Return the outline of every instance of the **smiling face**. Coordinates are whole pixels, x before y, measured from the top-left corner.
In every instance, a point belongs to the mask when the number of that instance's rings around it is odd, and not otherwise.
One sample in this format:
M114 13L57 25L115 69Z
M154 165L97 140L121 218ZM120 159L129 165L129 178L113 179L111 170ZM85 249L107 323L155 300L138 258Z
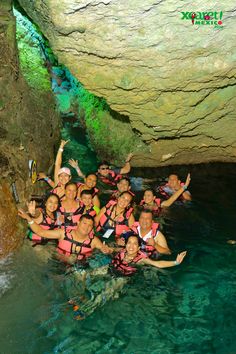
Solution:
M131 257L135 257L137 254L140 248L139 245L137 237L133 236L130 236L126 244L126 250L127 254Z
M58 180L60 184L65 186L67 182L68 184L69 180L70 182L71 176L64 172L62 173L58 176Z
M92 219L89 219L81 217L80 221L78 223L77 230L81 236L85 236L90 235L88 234L92 231L93 227L94 224Z
M147 192L146 190L143 197L145 204L152 204L154 202L155 198L155 196L154 196L152 191L151 190L147 190Z
M85 179L85 183L88 188L91 189L95 187L97 182L97 176L93 174L88 175Z
M101 164L103 165L99 166L98 172L99 172L101 176L105 177L108 176L109 166L106 164Z
M150 213L142 212L140 215L139 219L139 223L141 228L141 230L146 231L147 231L147 232L151 230L153 221L152 213Z
M57 197L52 195L51 197L50 195L45 204L45 208L47 213L51 213L55 212L58 208L59 204L58 198Z
M130 189L130 185L128 181L129 180L123 179L121 179L117 184L118 191L121 193L127 191L131 190Z
M126 209L128 207L132 200L132 196L128 193L124 193L118 198L117 202L117 206L121 209Z
M81 200L86 207L88 207L92 205L92 195L88 194L84 194L81 196Z
M180 180L179 180L177 175L173 174L174 175L170 175L168 179L168 185L173 189L179 189L180 187L180 182L181 184Z
M77 188L75 184L68 184L70 185L66 186L65 191L65 195L66 199L74 200L76 198L77 192Z

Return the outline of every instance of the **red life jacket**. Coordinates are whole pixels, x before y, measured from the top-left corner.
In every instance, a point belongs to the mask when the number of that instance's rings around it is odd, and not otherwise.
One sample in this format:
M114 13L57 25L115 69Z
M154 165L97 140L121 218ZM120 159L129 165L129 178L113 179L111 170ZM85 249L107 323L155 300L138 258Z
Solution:
M94 237L94 235L93 231L90 233L88 238L82 242L81 242L74 240L72 235L71 234L71 230L65 230L65 236L63 240L59 240L57 250L59 254L62 254L66 256L70 256L72 254L76 254L78 260L83 260L90 256L91 255L93 250L91 246L91 243ZM79 247L79 250L77 250L77 247Z
M112 170L108 170L108 175L106 176L102 176L101 174L97 172L96 174L99 179L105 184L112 185L110 186L115 186L123 176L121 174L117 174Z
M61 227L61 220L60 222L61 213L57 212L54 213L54 219L50 218L45 211L41 209L42 215L43 215L43 219L41 223L39 224L43 229L48 230L52 230L57 229ZM34 241L36 244L44 244L48 243L49 240L38 235L32 232L30 232L29 235L30 240Z
M139 205L145 208L145 206L148 210L149 209L153 211L153 213L158 214L160 213L161 207L161 199L159 198L155 198L154 203L154 205L153 206L149 206L149 205L145 203L144 199L142 199Z
M94 199L95 195L97 195L99 191L100 190L95 187L94 187L90 190L93 192L92 196ZM81 186L85 186L85 183L78 182L77 185L78 190ZM83 188L82 190L84 190ZM87 190L86 188L85 190Z
M158 187L158 192L162 195L167 199L169 199L176 191L171 188L168 184L167 182L165 185ZM180 195L177 200L182 201L184 201L184 199L182 195ZM182 181L181 183L181 187L183 187L185 185Z
M61 183L57 183L59 184L51 190L50 193L57 194L59 197L61 201L65 196L65 192L62 196L59 196L58 192L60 187L61 187Z
M80 205L77 209L75 207L72 211L68 212L64 210L66 209L64 207L60 207L60 211L64 218L64 220L62 224L62 228L66 228L71 230L76 228L77 226L78 221L80 220L81 216L83 213L83 207L82 209Z
M157 252L156 248L154 246L150 245L148 245L148 242L144 240L140 234L139 234L138 230L138 226L140 226L139 222L135 222L132 226L131 229L139 236L142 241L141 247L140 248L143 252L147 253L148 256L150 256ZM152 224L151 235L154 239L156 235L159 228L159 223L154 223Z
M136 267L132 266L132 264L136 264L137 263L142 259L147 258L147 256L144 252L140 251L139 250L135 258L129 263L125 261L124 260L126 251L125 250L121 250L113 259L112 261L112 265L114 268L116 270L120 272L124 275L126 276L134 274L137 270Z
M115 226L114 227L107 225L107 228L110 229L114 228L114 229L116 236L119 236L124 232L129 230L128 223L129 218L132 213L133 209L131 206L126 212L125 215L120 215L118 219L119 220L112 220L111 217L112 212L117 203L117 202L112 200L108 202L108 203L105 207L106 209L104 213L101 217L98 225L96 230L99 231L103 229L105 227L109 220L113 221Z
M91 206L91 208L86 210L86 208L84 204L82 203L84 202L80 202L81 214L81 215L85 214L88 215L92 215L90 216L95 217L97 214L95 210L94 209L94 205Z

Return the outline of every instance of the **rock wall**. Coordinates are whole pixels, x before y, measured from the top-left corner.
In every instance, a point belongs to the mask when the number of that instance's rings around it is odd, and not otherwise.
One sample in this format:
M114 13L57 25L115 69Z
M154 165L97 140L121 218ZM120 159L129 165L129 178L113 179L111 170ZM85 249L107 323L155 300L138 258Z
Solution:
M236 162L236 122L235 118L236 90L235 44L236 40L235 2L232 0L219 4L204 2L200 0L193 3L189 1L173 1L135 0L131 1L91 0L72 1L62 0L55 7L55 2L50 0L19 0L21 4L29 15L39 26L49 40L54 52L88 90L100 97L104 97L113 110L129 117L131 126L149 148L149 154L136 153L133 163L137 166L148 166L216 161ZM193 25L191 15L194 10L197 16ZM208 22L203 18L206 14ZM201 16L202 23L198 24Z
M54 109L54 100L50 92L40 92L36 89L30 88L23 78L20 70L15 37L16 37L16 29L15 18L12 13L12 6L11 1L5 0L0 3L0 173L1 177L0 182L0 257L5 255L19 246L21 242L23 235L19 220L17 216L17 206L11 192L11 186L14 181L20 198L20 205L24 205L26 201L33 192L37 194L40 190L39 184L33 185L32 184L28 174L28 163L30 159L35 159L38 163L39 169L44 170L53 162L54 154L54 145L59 139L59 118Z

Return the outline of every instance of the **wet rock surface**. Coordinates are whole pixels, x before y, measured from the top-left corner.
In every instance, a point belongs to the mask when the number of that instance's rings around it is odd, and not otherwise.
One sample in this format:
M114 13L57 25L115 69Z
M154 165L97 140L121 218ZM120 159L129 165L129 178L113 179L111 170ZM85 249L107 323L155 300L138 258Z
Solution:
M15 38L15 19L12 14L11 7L11 1L3 1L0 5L0 121L0 173L1 177L0 182L0 257L4 256L18 247L25 233L16 231L21 229L19 218L17 216L17 205L12 195L11 187L14 181L18 193L20 205L25 205L25 202L31 194L41 193L39 185L33 185L30 180L28 167L30 159L35 159L38 163L39 170L46 170L53 162L54 147L59 139L59 119L54 110L54 102L53 98L49 92L43 94L34 89L30 88L24 80L20 71Z
M50 0L19 0L22 6L47 37L54 52L86 88L98 96L103 97L114 111L129 117L130 125L134 130L149 147L149 154L138 153L132 163L137 166L159 166L172 164L195 163L214 161L236 162L236 140L235 135L236 123L234 110L236 103L235 33L235 12L233 0L214 6L198 1L193 4L189 2L137 0L131 2L123 1L116 2L112 1L83 0L79 2L63 0L58 7ZM194 11L212 11L213 21L217 20L217 25L213 24L192 25L191 18L183 20L183 13ZM222 21L218 24L219 17Z

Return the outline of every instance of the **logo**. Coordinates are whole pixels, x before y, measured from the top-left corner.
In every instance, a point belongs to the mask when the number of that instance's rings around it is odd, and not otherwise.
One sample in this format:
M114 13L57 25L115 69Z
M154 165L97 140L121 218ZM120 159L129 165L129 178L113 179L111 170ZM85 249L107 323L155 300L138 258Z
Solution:
M189 11L191 12L181 12L182 15L181 20L187 20L194 25L214 26L214 29L222 29L223 27L222 16L223 18L223 11L217 12L210 11L204 12L193 12Z

